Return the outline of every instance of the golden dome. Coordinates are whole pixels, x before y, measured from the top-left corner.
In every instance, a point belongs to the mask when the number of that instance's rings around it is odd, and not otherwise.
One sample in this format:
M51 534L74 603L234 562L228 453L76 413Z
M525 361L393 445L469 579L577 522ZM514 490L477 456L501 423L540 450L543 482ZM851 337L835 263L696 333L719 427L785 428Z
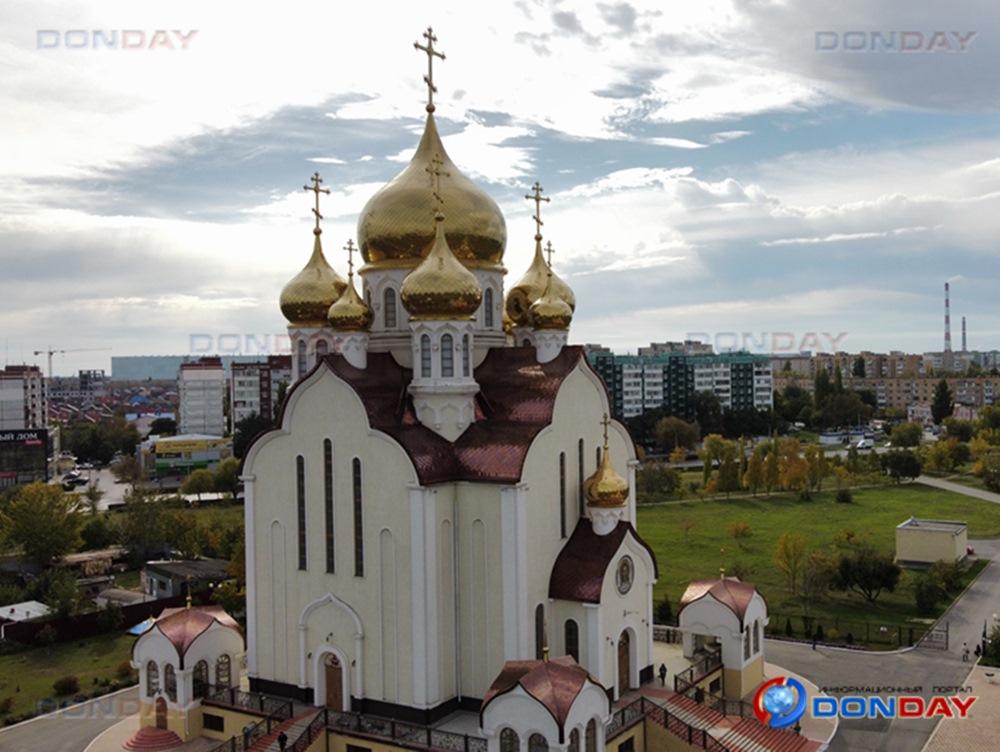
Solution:
M454 320L471 319L478 308L482 297L482 290L475 275L458 261L448 245L444 230L444 216L440 212L435 215L435 234L433 244L427 257L404 279L400 291L401 301L413 318L419 320Z
M502 313L502 327L504 332L509 335L513 332L514 326L514 322L509 316L505 307Z
M370 267L415 267L427 253L435 236L426 219L434 215L436 207L431 185L432 161L436 155L441 159L440 169L451 178L441 186L440 193L449 215L445 230L448 243L455 256L470 267L501 268L506 241L505 220L497 204L458 170L446 153L437 130L433 115L429 111L422 138L409 165L391 181L370 198L359 216L357 231L362 256Z
M573 309L565 301L554 294L553 289L554 275L549 268L546 286L542 296L531 305L529 310L531 324L534 328L544 330L564 330L569 328L573 314Z
M317 227L314 231L314 245L312 254L308 262L298 274L285 285L280 295L280 306L282 313L290 324L305 327L321 327L326 325L328 311L332 304L338 300L346 288L346 283L327 262L323 253L320 238L321 231Z
M509 291L506 298L505 308L509 316L517 326L531 326L531 306L542 297L548 284L549 267L543 257L541 243L541 235L536 234L535 239L536 244L534 257L526 273ZM572 312L575 311L575 296L569 286L553 272L552 279L552 294L567 304Z
M354 285L353 270L349 275L346 291L329 309L328 318L331 325L337 332L364 332L369 330L373 319L373 313L371 309L359 295Z
M597 471L586 480L584 485L585 493L589 505L597 507L615 507L624 506L627 502L629 491L628 482L615 471L611 463L608 445L607 431L608 419L605 414L604 419L604 443L600 466Z

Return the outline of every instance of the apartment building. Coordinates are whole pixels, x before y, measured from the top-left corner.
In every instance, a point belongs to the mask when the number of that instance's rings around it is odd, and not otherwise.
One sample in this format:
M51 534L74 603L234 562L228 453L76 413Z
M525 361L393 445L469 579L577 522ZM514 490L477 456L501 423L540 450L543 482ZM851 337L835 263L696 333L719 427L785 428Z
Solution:
M179 412L179 420L178 433L183 434L201 434L211 436L223 436L226 428L224 413L224 406L226 387L225 373L221 360L216 357L203 357L198 360L181 364L178 374Z
M39 367L32 365L8 365L0 373L0 430L41 429L46 427L48 403L46 389L46 381Z
M264 361L252 363L232 363L230 371L230 395L231 431L242 420L254 414L272 418L278 405L278 397L281 384L290 385L292 377L291 355L270 356Z

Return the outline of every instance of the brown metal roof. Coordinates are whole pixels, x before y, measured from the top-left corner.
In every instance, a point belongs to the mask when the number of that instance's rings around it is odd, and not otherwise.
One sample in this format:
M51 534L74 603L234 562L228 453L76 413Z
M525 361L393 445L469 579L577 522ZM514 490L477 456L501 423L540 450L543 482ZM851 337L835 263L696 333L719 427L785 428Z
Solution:
M648 551L654 563L654 571L657 566L655 556L650 548L639 536L629 522L623 520L607 535L601 536L594 533L591 520L582 517L557 557L550 576L549 598L590 603L600 603L602 585L606 572L626 536L630 535Z
M700 580L691 582L681 598L678 616L687 605L708 595L712 595L715 599L729 608L738 618L742 627L745 614L756 590L752 584L743 582L735 577Z
M589 679L607 693L605 688L570 656L563 656L546 661L540 660L507 661L483 698L479 718L492 700L518 686L545 707L555 720L560 731L560 742L563 738L564 726L573 703Z
M157 628L174 645L180 658L180 668L184 668L184 656L194 641L214 623L232 629L242 636L242 632L237 622L220 606L210 606L171 608L164 609L162 613L143 635Z

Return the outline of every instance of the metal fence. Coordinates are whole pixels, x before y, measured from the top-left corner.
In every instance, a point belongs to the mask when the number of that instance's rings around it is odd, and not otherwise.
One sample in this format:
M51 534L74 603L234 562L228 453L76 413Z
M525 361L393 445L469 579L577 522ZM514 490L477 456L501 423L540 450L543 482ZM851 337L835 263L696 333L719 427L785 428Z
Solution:
M706 729L694 727L671 713L663 707L647 700L641 698L631 705L639 704L642 710L642 716L668 730L671 734L693 746L712 752L733 752L709 734ZM606 737L609 741L613 738L610 728ZM628 706L617 712L621 713L633 706ZM629 727L623 725L618 733Z
M293 701L252 692L247 692L234 688L222 688L210 687L203 701L206 705L213 705L241 710L273 719L284 720L292 717L293 711Z
M904 625L848 619L818 617L799 614L782 614L774 613L769 615L769 624L767 628L767 636L772 638L810 641L815 637L818 642L823 643L869 645L899 647L913 646L919 642L929 629L923 625Z
M676 674L674 678L674 690L679 693L685 693L708 675L720 669L722 665L721 654L710 654L703 657L682 672Z
M326 728L331 731L358 735L379 740L399 742L411 747L458 752L487 752L487 740L480 737L450 732L410 723L354 713L336 712L327 713Z

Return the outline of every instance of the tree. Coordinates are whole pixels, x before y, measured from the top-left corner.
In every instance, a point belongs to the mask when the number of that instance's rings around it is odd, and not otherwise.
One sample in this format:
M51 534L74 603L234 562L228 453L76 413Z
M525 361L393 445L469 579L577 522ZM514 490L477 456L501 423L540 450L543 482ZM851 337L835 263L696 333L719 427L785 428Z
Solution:
M773 489L777 488L780 481L780 464L777 449L772 446L768 452L764 465L764 486L769 497Z
M800 574L806 557L806 549L804 537L796 533L783 533L778 539L773 560L775 565L786 577L790 591L795 595L797 591Z
M655 431L657 442L661 449L668 452L678 448L689 448L695 445L699 437L699 431L698 426L674 416L667 416L659 420L655 425Z
M914 593L915 605L918 613L923 616L929 616L933 615L938 602L945 597L944 589L939 579L932 572L928 571L917 575L914 584Z
M744 474L743 481L744 486L749 489L754 496L764 484L764 462L759 451L754 451L749 460L746 473Z
M84 550L101 550L117 543L119 539L119 530L103 515L97 515L88 519L82 528L81 535Z
M992 405L983 408L980 412L979 417L979 426L980 430L996 430L1000 429L1000 406Z
M903 479L912 479L917 477L921 474L922 468L921 462L915 453L909 450L894 450L881 456L880 461L882 467L897 483L901 483Z
M236 458L228 457L220 462L216 470L214 478L214 486L216 490L230 494L234 501L236 498L239 486L239 478L240 462Z
M861 378L865 378L866 374L865 362L863 357L859 355L854 360L852 371L854 377Z
M919 446L922 436L923 430L919 423L913 422L904 422L893 427L890 436L892 443L894 447L914 447Z
M112 472L118 481L130 484L133 488L137 486L139 482L143 480L144 474L141 465L134 455L124 455L114 462L111 467Z
M242 459L250 445L257 435L271 429L273 425L271 420L256 413L253 413L235 424L233 436L233 453L235 457Z
M690 402L703 437L712 434L721 434L723 430L722 409L720 398L711 391L697 391L690 397Z
M195 494L200 502L201 494L212 492L215 488L215 479L211 471L202 468L194 471L185 479L181 487L182 494Z
M669 457L670 462L674 464L679 464L685 461L687 457L687 452L683 446L678 446L671 451Z
M845 591L853 591L861 595L870 603L874 603L883 591L893 592L900 578L902 571L889 554L878 551L870 545L863 545L849 553L841 554L832 584L835 589Z
M972 422L953 417L946 417L943 422L948 436L953 438L960 442L968 442L972 440L975 432L975 427Z
M135 426L119 415L99 423L80 421L65 426L61 432L63 448L67 449L82 460L109 463L117 451L127 455L133 454L140 439L139 433Z
M745 521L737 521L730 526L729 533L740 549L744 549L744 543L752 534L751 526Z
M86 489L82 495L91 514L97 514L99 510L99 503L105 493L99 489L95 482L87 485Z
M273 409L273 424L277 425L279 419L282 411L289 386L288 381L282 381L278 383L275 403Z
M818 371L814 380L814 403L817 409L821 409L828 398L834 394L834 387L830 380L829 374L824 368Z
M68 616L74 614L78 610L80 597L76 579L67 569L54 567L47 570L38 580L33 588L39 600L44 601L58 616Z
M941 424L943 420L951 415L953 411L953 396L946 380L942 378L938 383L935 388L931 404L931 412L933 420L935 424Z
M804 612L809 615L812 605L826 593L833 579L835 566L833 561L824 551L814 550L808 555L802 568L801 581L801 594Z
M75 511L76 503L72 496L64 492L60 487L39 482L24 486L19 490L0 517L0 527L8 541L22 550L26 558L44 567L54 560L76 549L80 542L81 516Z
M719 474L719 490L729 495L732 491L739 491L741 488L741 479L738 460L735 458L736 449L730 444L725 447Z
M636 492L643 497L643 501L656 500L647 498L651 495L662 497L663 494L672 495L680 485L681 478L676 469L672 468L661 462L646 462L641 465L636 473Z
M138 490L133 490L125 496L121 528L122 543L130 550L134 562L141 563L147 560L151 552L161 550L165 544L165 510L163 504L150 493Z
M1000 492L1000 453L992 452L983 456L979 463L980 475L986 488L995 492Z
M170 418L161 417L153 420L150 426L148 435L153 436L172 436L176 434L177 428L177 424L175 420Z
M655 618L655 623L662 625L669 625L673 623L673 618L671 602L668 596L664 595L663 599L656 605Z
M165 533L167 541L179 554L182 559L192 559L201 555L205 547L206 536L200 525L196 516L189 510L177 510L166 517Z
M811 444L804 450L804 457L807 464L808 472L808 482L811 489L817 491L822 491L822 483L828 472L828 465L823 448L815 444Z
M727 442L720 434L710 434L704 437L702 453L703 469L703 486L707 486L713 469L716 462L721 460L723 456Z
M835 365L833 383L833 390L834 394L842 394L844 390L842 372L840 365Z
M821 411L823 423L828 426L841 426L855 424L862 424L868 421L874 413L874 408L863 401L858 393L850 391L843 391L832 394L825 402Z

